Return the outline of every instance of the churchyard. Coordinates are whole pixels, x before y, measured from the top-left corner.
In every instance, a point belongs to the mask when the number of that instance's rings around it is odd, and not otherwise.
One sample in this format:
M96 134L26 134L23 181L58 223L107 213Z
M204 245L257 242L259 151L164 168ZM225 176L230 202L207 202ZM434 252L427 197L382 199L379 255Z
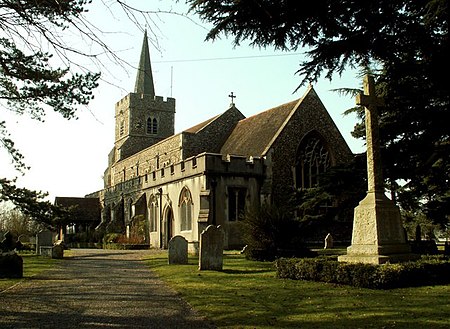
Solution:
M146 254L144 261L147 267L156 273L160 279L172 288L198 312L220 328L448 328L450 321L448 317L450 313L450 285L426 285L418 287L385 290L357 288L346 285L277 278L274 262L264 262L249 260L239 251L225 251L221 257L222 265L221 269L213 270L202 269L200 257L189 254L186 263L184 259L185 253L179 250L186 250L186 242L181 239L174 239L173 250L155 250ZM63 260L36 255L30 252L21 253L24 265L24 277L20 279L0 279L0 292L5 290L24 280L32 280L35 275L70 260L72 251L68 250ZM322 256L336 257L347 252L343 247L316 251ZM174 259L182 259L178 265Z
M450 312L450 285L443 285L384 290L366 289L334 284L276 278L276 272L272 262L259 262L248 260L238 252L225 252L222 271L198 271L198 257L189 256L188 265L168 265L167 252L161 252L146 259L148 266L159 275L161 279L171 286L196 310L210 319L220 328L448 328L450 324L448 316ZM333 253L345 253L344 249L334 249Z

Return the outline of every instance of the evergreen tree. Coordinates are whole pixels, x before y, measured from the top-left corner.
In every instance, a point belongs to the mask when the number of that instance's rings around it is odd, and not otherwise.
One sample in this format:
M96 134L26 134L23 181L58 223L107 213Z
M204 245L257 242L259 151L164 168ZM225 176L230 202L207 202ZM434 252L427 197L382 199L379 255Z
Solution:
M410 210L421 208L424 213L438 223L448 224L450 213L450 167L449 163L450 139L448 125L450 121L449 106L449 93L445 74L448 70L448 0L392 0L364 1L344 0L340 1L320 0L303 5L300 1L288 0L283 1L267 0L256 1L248 0L234 1L188 0L191 10L213 25L206 38L212 41L222 35L233 37L236 45L248 40L252 45L261 47L272 46L284 50L295 50L304 46L307 50L308 59L301 63L297 73L303 78L300 85L310 82L315 82L323 75L330 80L334 74L341 74L347 67L372 68L372 73L376 74L379 95L385 99L385 108L381 109L380 124L380 135L384 146L382 158L386 178L391 189L399 182L397 190L398 200L403 208ZM362 109L354 108L359 112L361 120L355 127L354 136L360 138L365 137Z
M45 112L50 109L61 114L64 118L71 119L76 117L76 110L79 105L87 105L92 98L92 93L101 74L89 72L84 73L72 72L70 66L61 68L52 66L52 54L41 49L53 49L59 57L69 60L68 54L77 50L69 48L61 39L60 32L79 21L86 5L91 1L81 0L66 0L62 1L46 0L39 1L23 0L0 0L0 103L4 111L10 111L20 115L25 115L40 121L44 120ZM45 224L52 225L52 219L56 208L45 200L46 193L39 192L17 187L14 180L0 179L0 200L12 202L24 213ZM7 130L7 122L0 119L0 146L5 148L12 158L13 163L16 169L24 173L27 167L21 153L16 147Z

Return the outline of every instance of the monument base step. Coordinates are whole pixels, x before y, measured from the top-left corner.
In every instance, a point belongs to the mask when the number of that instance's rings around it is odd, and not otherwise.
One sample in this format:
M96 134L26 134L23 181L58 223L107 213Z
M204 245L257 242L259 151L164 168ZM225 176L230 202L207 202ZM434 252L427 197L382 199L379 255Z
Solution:
M419 258L419 255L414 254L410 253L406 253L404 254L397 254L385 255L375 254L371 255L365 254L352 254L342 255L338 257L338 262L358 263L375 264L379 264L377 265L388 263L397 263L415 260Z

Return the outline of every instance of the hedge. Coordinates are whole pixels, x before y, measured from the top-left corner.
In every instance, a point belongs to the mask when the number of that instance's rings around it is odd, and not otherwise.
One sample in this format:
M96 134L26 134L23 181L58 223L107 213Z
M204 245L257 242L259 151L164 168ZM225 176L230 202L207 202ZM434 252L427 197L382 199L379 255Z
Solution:
M429 285L444 284L450 284L450 259L438 256L424 256L420 260L402 263L377 265L370 264L350 263L339 262L333 259L325 257L311 258L281 258L276 260L275 264L278 278L324 282L334 283L374 289L388 289L404 287Z

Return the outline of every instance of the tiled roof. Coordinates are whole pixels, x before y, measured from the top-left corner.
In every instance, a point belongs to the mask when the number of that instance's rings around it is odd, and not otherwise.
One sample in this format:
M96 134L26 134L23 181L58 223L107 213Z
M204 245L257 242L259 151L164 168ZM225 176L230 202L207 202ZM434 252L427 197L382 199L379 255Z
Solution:
M185 130L183 131L185 132L192 133L196 133L202 129L217 118L218 117L221 115L217 115L207 120L192 127Z
M284 104L248 118L241 120L237 125L221 149L221 154L226 154L248 156L262 156L264 152L271 144L280 129L289 117L299 101L299 98L297 100Z

